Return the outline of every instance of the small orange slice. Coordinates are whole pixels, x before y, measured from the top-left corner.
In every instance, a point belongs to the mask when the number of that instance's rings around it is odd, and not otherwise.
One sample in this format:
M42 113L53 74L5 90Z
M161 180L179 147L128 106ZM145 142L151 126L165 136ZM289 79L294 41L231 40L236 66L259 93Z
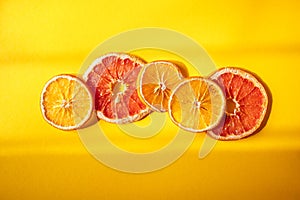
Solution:
M81 127L89 120L92 115L93 109L93 99L91 94L89 90L82 80L74 76L64 74L66 75L59 75L52 78L46 83L42 91L40 104L43 117L48 123L57 128L63 130L72 130L77 129Z
M144 66L140 73L139 82L139 93L141 97L148 106L154 111L160 112L164 112L168 110L168 102L171 94L176 85L184 78L178 67L174 64L170 62L164 61L155 61L150 63L149 63Z
M221 120L224 115L225 105L225 98L222 89L214 82L205 78L199 77L191 77L180 82L171 95L169 102L169 115L172 121L181 128L188 131L195 132L202 132L216 127Z

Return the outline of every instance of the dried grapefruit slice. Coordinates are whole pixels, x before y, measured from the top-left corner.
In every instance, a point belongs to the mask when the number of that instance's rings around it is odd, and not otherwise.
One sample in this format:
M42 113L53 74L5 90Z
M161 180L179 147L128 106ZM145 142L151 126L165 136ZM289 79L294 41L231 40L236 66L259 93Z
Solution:
M255 76L250 73L240 68L228 67L219 70L213 74L210 78L215 81L223 87L226 95L226 115L224 125L221 126L213 130L208 132L211 136L217 139L222 140L234 140L243 138L252 134L259 128L266 114L268 103L268 97L266 91L264 87Z
M156 61L149 63L144 66L140 73L139 82L139 93L141 97L148 106L153 110L159 112L164 112L168 110L168 104L169 98L173 90L179 81L183 79L183 76L178 67L174 64L170 62L166 61Z
M42 91L40 104L43 117L50 124L59 129L64 130L70 130L77 129L81 127L89 120L92 115L93 109L93 99L91 93L83 81L76 77L71 75L58 75L50 79L45 85Z
M137 81L138 75L145 62L141 59L132 55L124 53L109 53L98 58L92 63L82 77L94 92L95 98L95 108L97 113L97 117L108 122L120 124L133 122L141 119L149 114L150 109L140 99L137 92Z
M177 125L183 129L188 131L195 132L201 132L212 129L218 125L224 115L225 103L225 98L222 89L214 82L208 79L200 77L191 77L180 82L171 95L169 102L169 115L172 121Z

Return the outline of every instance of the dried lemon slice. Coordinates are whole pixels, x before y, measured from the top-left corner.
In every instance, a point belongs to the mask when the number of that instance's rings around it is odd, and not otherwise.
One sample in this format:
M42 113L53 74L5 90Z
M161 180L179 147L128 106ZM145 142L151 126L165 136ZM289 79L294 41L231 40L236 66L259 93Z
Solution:
M179 81L183 79L183 75L180 71L179 67L172 63L167 61L156 61L149 63L144 66L140 73L139 82L139 94L146 104L153 110L159 112L164 112L168 110L168 104L169 98L173 90L179 82Z
M222 89L214 82L208 79L200 77L192 77L182 81L174 90L174 91L171 95L169 103L169 115L172 121L181 128L188 131L195 132L202 132L216 127L221 120L224 113L226 103L224 95Z

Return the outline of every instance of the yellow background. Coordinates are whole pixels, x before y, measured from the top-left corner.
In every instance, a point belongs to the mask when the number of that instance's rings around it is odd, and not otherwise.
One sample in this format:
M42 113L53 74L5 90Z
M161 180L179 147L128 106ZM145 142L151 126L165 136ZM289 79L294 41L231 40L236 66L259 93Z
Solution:
M180 199L300 199L300 172L299 100L300 32L299 22L300 16L300 3L295 0L278 1L274 0L262 1L255 0L239 1L232 0L222 1L160 1L50 1L18 1L2 0L0 4L0 137L0 199ZM100 43L120 32L142 27L159 27L172 29L191 37L204 47L218 66L240 66L255 72L265 81L271 90L273 98L272 111L267 125L260 133L243 140L231 142L218 142L212 152L203 160L198 159L198 152L204 137L203 134L199 134L190 148L180 159L167 168L147 174L129 174L116 171L104 166L90 155L83 146L76 132L65 132L57 130L46 123L42 118L39 108L39 97L43 86L48 79L55 75L63 73L77 73L86 56ZM146 60L152 60L151 54L146 54ZM110 128L104 123L100 125Z

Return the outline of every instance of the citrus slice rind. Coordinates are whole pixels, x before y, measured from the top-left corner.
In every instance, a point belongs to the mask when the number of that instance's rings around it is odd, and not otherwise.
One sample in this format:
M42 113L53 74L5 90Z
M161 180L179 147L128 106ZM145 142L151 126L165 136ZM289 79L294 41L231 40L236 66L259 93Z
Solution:
M92 90L94 95L96 113L98 118L111 123L121 124L130 123L141 119L149 114L150 110L139 98L137 90L137 82L138 74L146 62L141 59L128 53L108 53L96 59L88 68L84 74L83 77L87 84Z
M57 128L63 130L72 130L77 129L83 127L86 123L91 117L93 112L93 99L91 93L89 89L82 80L77 77L72 75L62 74L63 75L58 75L50 79L45 85L42 91L41 96L40 102L41 110L43 117L48 123Z
M209 135L216 139L221 140L234 140L241 139L250 135L254 133L258 130L262 123L265 117L267 111L268 105L268 96L266 91L262 83L252 73L242 69L234 67L229 67L220 69L209 77L219 84L223 89L225 94L226 100L226 114L224 124L208 132Z
M199 77L190 77L180 82L174 90L170 98L168 106L169 114L170 118L176 125L185 130L192 132L203 132L211 129L217 126L221 120L224 115L225 105L225 98L222 89L214 82L205 78Z
M183 79L183 76L178 66L177 66L171 62L167 61L153 61L153 62L146 64L142 69L139 76L139 94L144 101L153 111L160 112L166 112L168 109L168 102L171 94L174 89L179 82L179 81Z

